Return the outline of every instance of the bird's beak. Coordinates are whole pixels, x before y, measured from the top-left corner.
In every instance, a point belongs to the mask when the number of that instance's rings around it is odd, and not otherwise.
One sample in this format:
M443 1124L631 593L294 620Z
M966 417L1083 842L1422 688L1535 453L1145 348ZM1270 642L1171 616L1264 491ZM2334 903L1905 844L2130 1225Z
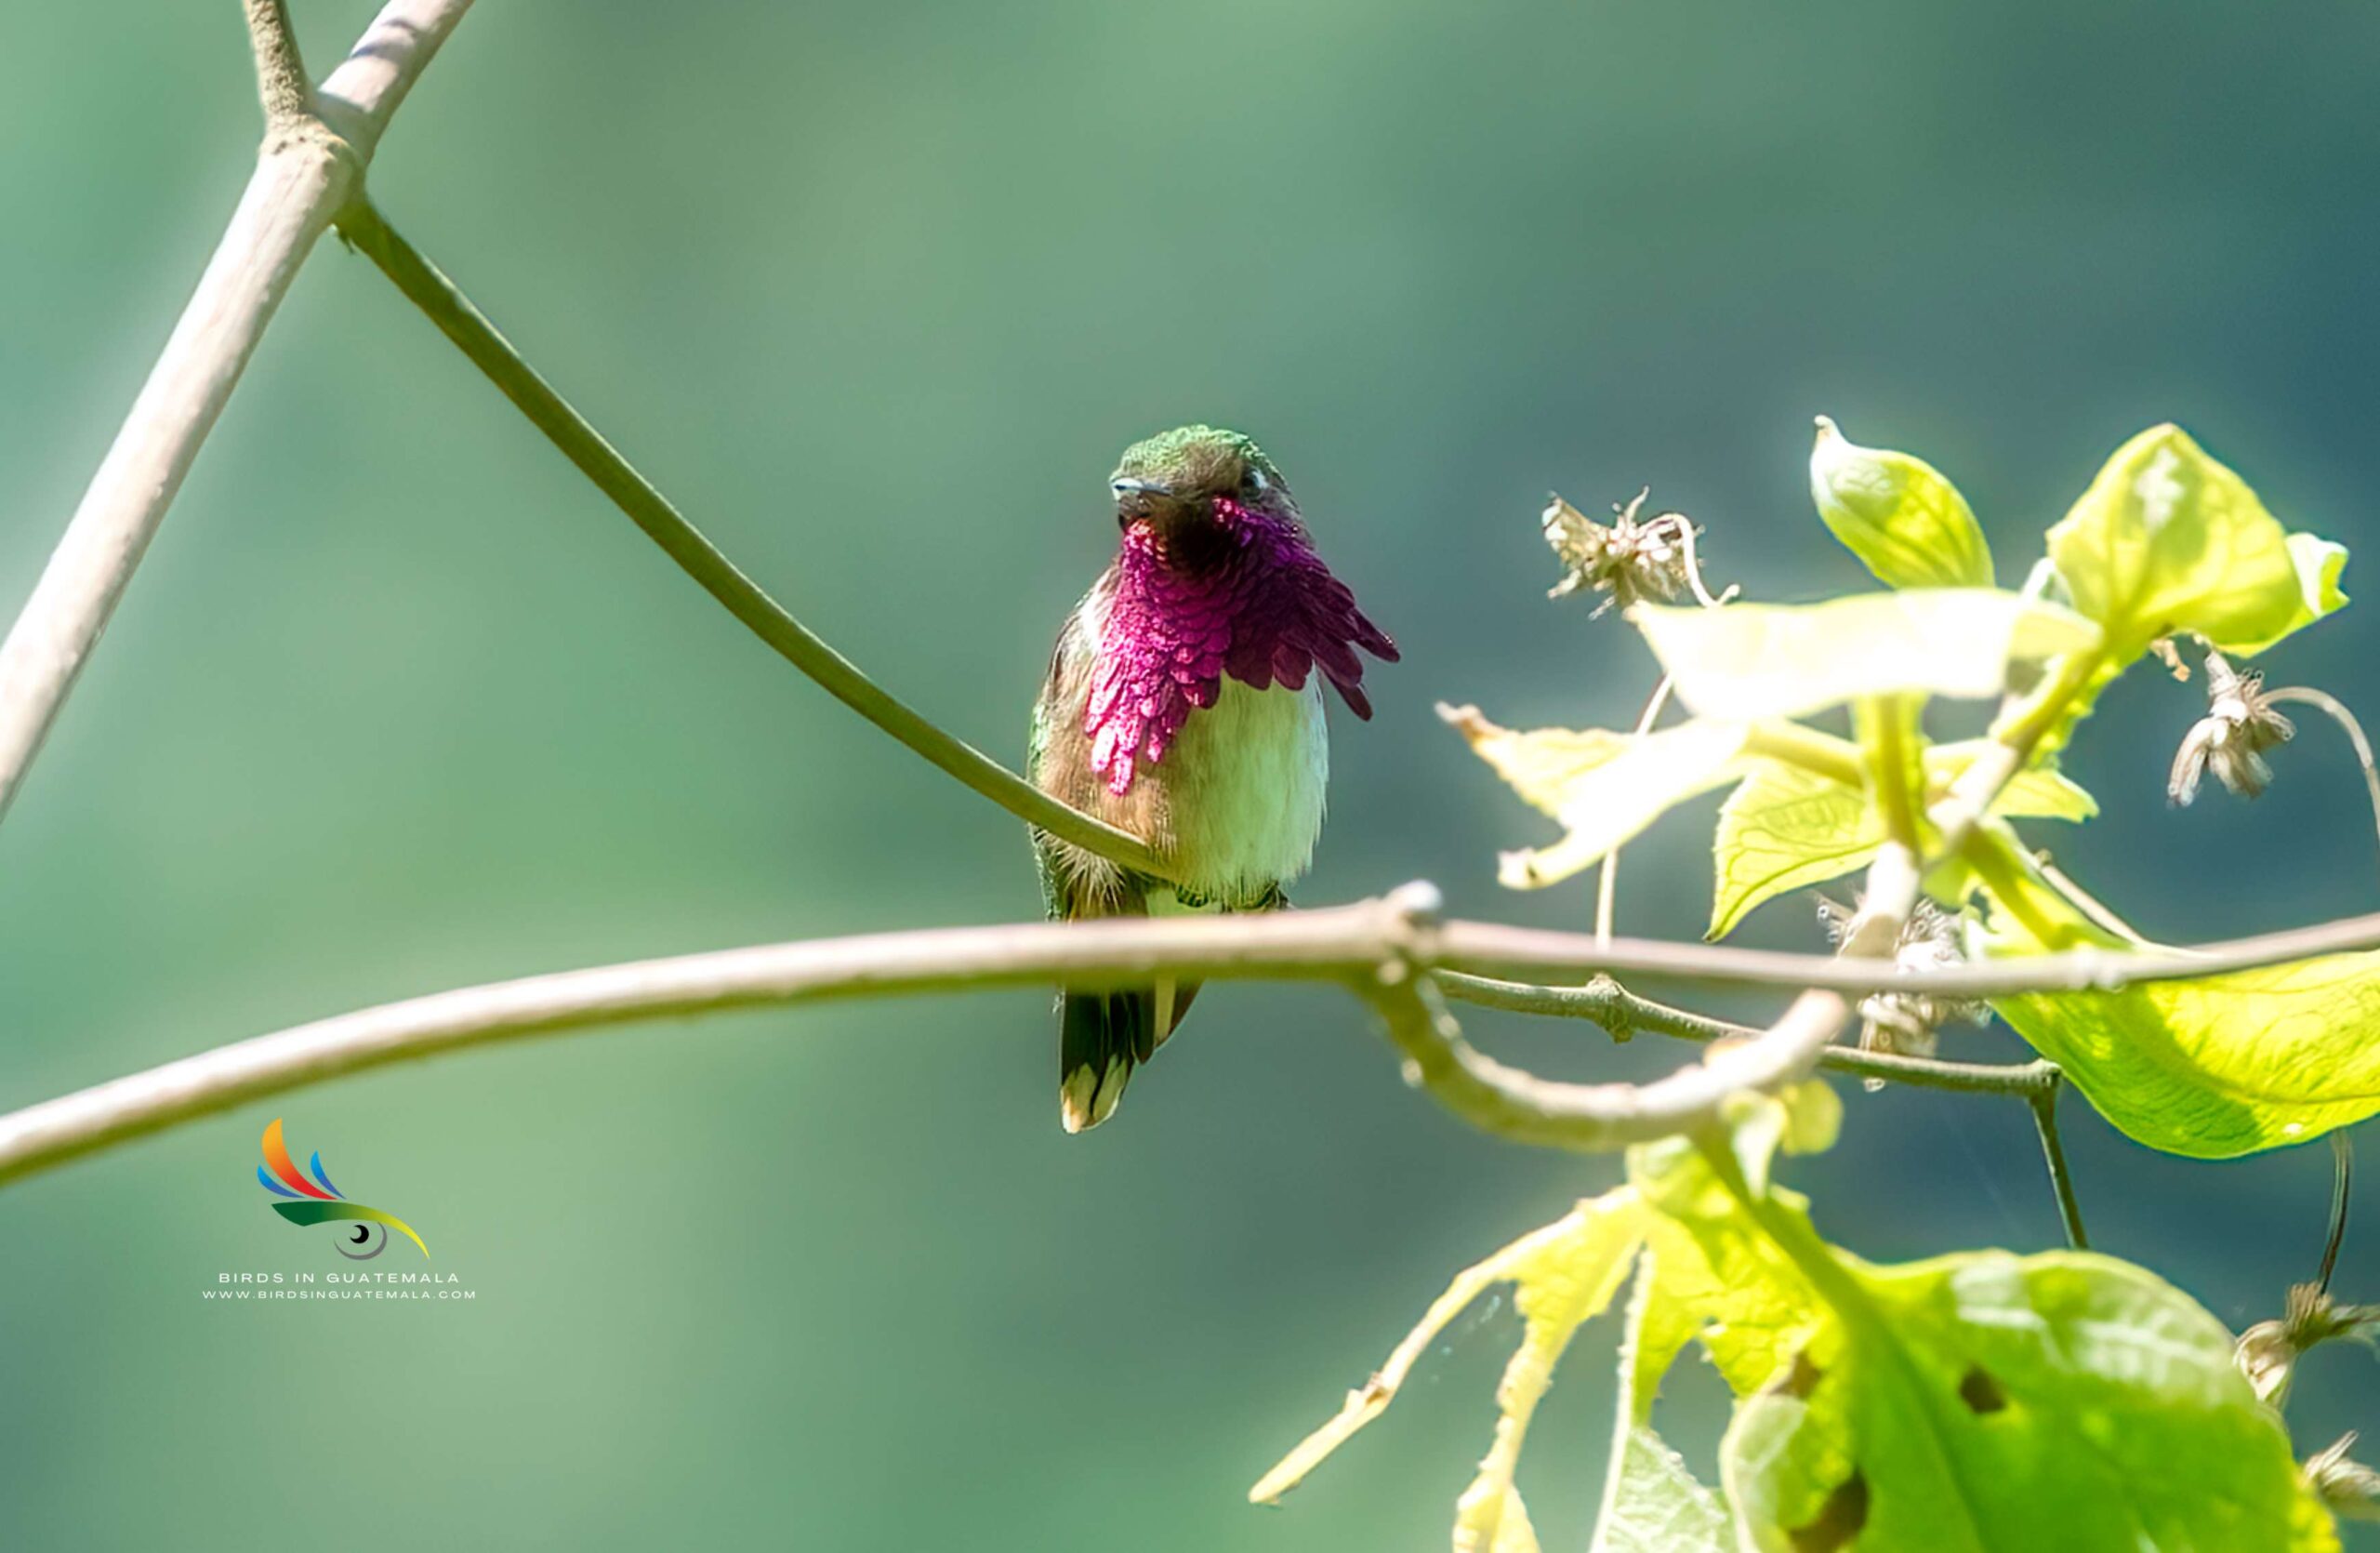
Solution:
M1173 501L1173 491L1164 483L1119 476L1110 483L1116 498L1119 526L1128 525L1135 520L1153 517Z

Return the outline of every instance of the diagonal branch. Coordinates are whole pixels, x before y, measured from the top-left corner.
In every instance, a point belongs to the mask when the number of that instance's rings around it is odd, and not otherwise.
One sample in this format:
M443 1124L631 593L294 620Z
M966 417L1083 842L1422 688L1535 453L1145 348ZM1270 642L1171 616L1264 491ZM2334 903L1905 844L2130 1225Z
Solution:
M341 232L373 260L549 440L683 570L773 649L853 710L967 787L1041 830L1138 872L1165 877L1170 869L1138 839L1058 802L996 761L936 725L885 690L783 608L716 548L540 376L447 277L393 230L368 203L360 202L338 218Z
M209 264L13 628L0 645L0 813L12 800L110 617L301 263L334 216L360 186L364 163L399 102L466 10L470 0L392 0L322 90L322 108L336 128L308 112L302 72L280 4L248 0L269 124L255 172Z

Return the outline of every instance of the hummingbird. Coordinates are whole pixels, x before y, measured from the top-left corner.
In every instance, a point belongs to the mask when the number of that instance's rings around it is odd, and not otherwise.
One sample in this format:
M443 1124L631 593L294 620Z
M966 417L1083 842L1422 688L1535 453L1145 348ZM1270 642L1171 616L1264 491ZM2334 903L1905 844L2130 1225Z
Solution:
M1137 874L1036 829L1033 835L1047 911L1052 920L1279 909L1308 864L1323 821L1329 760L1322 681L1329 682L1357 718L1370 718L1357 648L1390 662L1399 654L1316 552L1287 483L1254 441L1235 431L1190 424L1128 447L1109 482L1120 538L1117 556L1065 620L1034 710L1027 769L1040 790L1142 840L1167 866L1170 881ZM1061 1124L1077 1134L1112 1116L1131 1074L1179 1025L1198 987L1169 979L1126 991L1060 994Z

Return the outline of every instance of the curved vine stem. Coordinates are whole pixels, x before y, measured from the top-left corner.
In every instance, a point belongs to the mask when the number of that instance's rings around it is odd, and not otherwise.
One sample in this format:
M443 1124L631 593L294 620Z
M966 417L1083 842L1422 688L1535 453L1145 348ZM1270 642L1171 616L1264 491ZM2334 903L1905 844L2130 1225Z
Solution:
M2344 704L2327 693L2308 686L2291 686L2262 692L2266 702L2287 702L2313 707L2332 719L2348 737L2366 786L2376 835L2380 835L2380 770L2375 770L2373 750L2359 721Z
M1595 934L1598 943L1609 944L1615 928L1617 881L1620 849L1615 846L1607 852L1598 866L1598 882L1595 915ZM1673 678L1664 673L1648 698L1634 729L1635 737L1642 737L1650 732L1669 702L1673 687ZM1699 591L1699 578L1689 566L1689 576L1695 576Z
M2342 1127L2330 1134L2334 1162L2334 1187L2329 1224L2316 1284L2317 1294L2328 1294L2343 1242L2348 1215L2353 1168L2353 1153L2349 1129Z
M2356 757L2366 788L2375 830L2380 835L2380 770L2376 770L2373 748L2359 720L2345 704L2326 692L2308 686L2287 686L2263 693L2268 703L2284 702L2310 706L2330 718L2346 733ZM2329 1226L2316 1286L2319 1292L2327 1294L2344 1240L2351 1193L2353 1157L2349 1130L2341 1127L2330 1135L2334 1158L2334 1187Z
M780 605L722 553L547 382L446 276L392 229L368 202L358 202L337 219L340 232L381 270L549 441L683 570L760 639L847 706L971 790L1047 832L1142 874L1170 878L1170 866L1135 837L1057 801L972 746L952 736L885 690Z

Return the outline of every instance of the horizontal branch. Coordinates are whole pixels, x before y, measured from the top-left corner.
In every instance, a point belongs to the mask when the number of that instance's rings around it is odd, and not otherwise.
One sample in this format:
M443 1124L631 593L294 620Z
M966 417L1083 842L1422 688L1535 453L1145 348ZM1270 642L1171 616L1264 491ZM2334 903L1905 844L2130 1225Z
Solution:
M1032 825L1135 871L1165 878L1170 870L1140 840L1052 798L980 750L939 727L884 689L780 605L711 543L529 365L455 284L398 233L365 202L340 216L339 227L549 441L681 568L760 639L851 709L964 785Z
M2204 977L2333 953L2380 949L2380 912L2192 948L2130 950L2087 949L2037 956L1968 963L1921 972L1897 970L1893 962L1620 937L1599 947L1591 935L1459 921L1447 923L1438 940L1439 962L1487 976L1554 980L1582 973L1711 986L1818 989L1858 996L1887 989L1959 1000L1989 1000L2036 993L2115 990L2136 984Z
M1719 967L1709 978L1791 988L1831 978L1845 993L1979 987L1972 995L2071 989L2076 973L2063 955L1922 974L1818 956L1765 954L1755 976L1739 952L1708 946L1641 946L1435 917L1435 889L1417 883L1382 899L1305 911L947 928L773 945L569 972L449 991L340 1015L224 1046L0 1117L0 1183L39 1172L80 1155L268 1095L399 1061L529 1036L748 1007L980 989L1056 985L1085 989L1141 986L1161 972L1184 980L1273 979L1340 983L1382 1010L1395 1040L1435 1095L1461 1116L1510 1136L1596 1148L1679 1130L1735 1089L1771 1086L1805 1070L1817 1023L1840 1023L1839 998L1805 993L1779 1026L1647 1086L1553 1084L1500 1066L1462 1045L1430 983L1444 968L1471 973L1522 962L1588 976L1654 960L1671 976L1695 976L1698 963ZM2215 947L2202 959L2174 954L2098 956L2090 986L2292 959L2297 943L2327 933L2311 929ZM1860 1062L1848 1070L1915 1081L1914 1059L1846 1053ZM1458 995L1514 996L1472 976L1453 982Z
M270 120L258 165L221 241L26 604L0 647L0 812L12 799L298 269L335 214L360 186L364 165L399 102L468 7L469 0L397 0L385 8L316 100L337 128L302 113L306 100L281 6L254 0L248 6Z
M1406 925L1402 911L1380 901L1342 908L1257 916L1190 917L934 929L764 946L601 967L456 989L346 1014L221 1047L0 1117L0 1183L39 1172L85 1153L268 1095L386 1065L495 1042L646 1019L811 1002L1059 983L1082 988L1138 985L1162 968L1200 978L1347 979L1367 976L1394 949Z

